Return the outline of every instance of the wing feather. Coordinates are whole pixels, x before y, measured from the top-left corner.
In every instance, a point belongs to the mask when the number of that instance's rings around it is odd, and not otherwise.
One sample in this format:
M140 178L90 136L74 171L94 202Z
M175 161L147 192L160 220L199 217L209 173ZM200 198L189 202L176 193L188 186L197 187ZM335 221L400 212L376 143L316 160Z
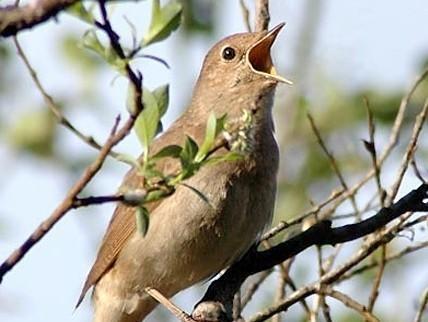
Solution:
M136 228L135 218L134 214L135 208L120 203L115 210L103 240L96 259L88 275L83 287L77 303L76 308L79 306L88 290L99 281L99 280L113 265L119 253L128 239L132 236ZM157 139L153 144L152 153L155 153L164 147L171 144L182 144L185 136L185 134L193 136L194 138L203 137L204 126L191 125L192 133L185 133L182 126L183 122L176 122L171 128ZM135 169L131 169L127 174L122 185L127 187L134 188L142 187L143 181L143 177L138 175ZM173 159L167 158L158 163L157 168L164 173L173 173L179 170L180 166L178 161ZM147 205L149 212L152 212L162 201Z

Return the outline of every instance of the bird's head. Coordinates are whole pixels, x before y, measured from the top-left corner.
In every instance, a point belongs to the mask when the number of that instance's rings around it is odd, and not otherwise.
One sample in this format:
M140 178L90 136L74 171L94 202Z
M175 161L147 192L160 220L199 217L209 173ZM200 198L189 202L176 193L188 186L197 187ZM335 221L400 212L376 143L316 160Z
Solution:
M193 102L193 104L215 107L211 103L216 103L221 104L222 98L233 101L234 96L243 98L248 97L249 100L274 88L279 83L291 84L290 81L278 75L274 67L271 56L271 48L278 34L285 24L281 23L269 31L241 33L230 36L220 41L211 48L204 61L195 91L194 98L204 97L204 102Z

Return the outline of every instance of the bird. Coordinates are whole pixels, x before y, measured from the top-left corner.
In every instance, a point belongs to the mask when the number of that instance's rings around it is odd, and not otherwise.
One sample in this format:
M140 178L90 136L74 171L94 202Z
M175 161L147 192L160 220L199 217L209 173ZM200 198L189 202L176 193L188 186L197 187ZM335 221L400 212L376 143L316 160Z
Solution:
M158 304L144 290L149 287L155 288L166 297L171 297L182 290L214 276L242 257L259 239L263 231L271 225L275 202L279 152L274 133L272 110L275 89L279 83L292 83L276 73L271 56L271 48L280 31L286 24L282 23L268 31L238 33L227 37L215 44L206 55L188 107L169 128L157 137L150 148L150 153L154 154L170 144L182 144L187 136L200 145L203 140L208 118L211 113L219 117L225 114L232 124L240 124L244 114L251 116L251 123L245 134L245 152L242 158L204 166L177 188L173 194L161 200L148 205L150 223L144 237L136 228L134 207L126 204L118 204L111 219L94 263L84 284L77 306L81 303L88 290L93 287L94 322L141 322ZM121 187L128 189L138 189L142 187L144 178L132 168L125 177ZM172 158L164 158L157 164L157 168L164 173L175 173L180 167L180 162ZM222 156L229 151L227 147L223 147L215 153Z

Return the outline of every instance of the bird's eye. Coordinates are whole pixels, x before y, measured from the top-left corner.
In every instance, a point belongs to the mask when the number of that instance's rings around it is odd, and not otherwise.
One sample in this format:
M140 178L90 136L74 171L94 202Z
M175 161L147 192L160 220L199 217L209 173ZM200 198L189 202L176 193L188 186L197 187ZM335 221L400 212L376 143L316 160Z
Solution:
M223 49L222 53L222 57L226 60L232 60L236 55L235 49L231 47L227 47Z

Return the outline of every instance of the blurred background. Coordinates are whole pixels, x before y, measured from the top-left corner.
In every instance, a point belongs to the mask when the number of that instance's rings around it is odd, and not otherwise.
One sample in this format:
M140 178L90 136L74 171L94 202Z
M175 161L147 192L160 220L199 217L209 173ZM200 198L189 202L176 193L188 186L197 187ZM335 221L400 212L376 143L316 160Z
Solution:
M337 158L349 185L358 180L372 164L361 140L368 138L364 97L368 97L377 123L376 142L379 149L384 145L401 98L428 61L428 3L424 0L395 1L379 0L342 1L338 0L310 1L271 0L271 27L285 20L287 24L279 37L272 54L280 74L294 81L293 87L281 85L276 92L275 115L278 141L281 147L281 162L276 220L296 217L315 202L323 201L339 184L328 161L316 141L306 117L307 110L311 112L329 148ZM6 258L61 201L66 192L97 152L80 141L67 130L58 125L31 80L10 39L0 39L0 260ZM0 287L0 321L16 322L20 321L90 321L89 295L78 310L73 309L87 273L91 266L114 205L104 205L71 212L6 276ZM101 142L105 140L117 114L126 115L126 82L96 56L79 45L88 26L71 15L63 13L58 18L19 35L19 39L42 83L77 128ZM144 75L144 85L151 88L170 82L170 107L163 124L168 126L187 105L204 56L211 46L222 37L246 30L238 0L183 0L185 17L180 29L165 41L147 48L143 53L160 57L169 63L170 69L152 60L141 59L136 63ZM421 292L428 284L426 249L388 266L375 312L384 321L410 321L415 313ZM112 25L127 44L131 42L129 20L135 25L140 37L147 28L150 18L150 1L116 3L110 7ZM382 174L382 181L387 186L393 179L411 130L411 122L428 94L428 85L425 81L415 94L406 117L401 144L387 163ZM128 167L110 159L84 194L100 195L114 193ZM307 250L298 258L291 273L299 285L317 279L317 260L314 250ZM368 272L341 286L346 292L363 301L369 293L375 272ZM247 315L267 305L274 297L275 274L273 274L245 312ZM209 283L205 283L179 294L173 301L189 312ZM423 174L428 176L428 142L426 130L421 136L417 157ZM333 314L341 321L359 321L358 316L342 305L329 301ZM141 152L141 146L133 133L116 149L136 156ZM369 185L356 196L363 205L375 193L375 184ZM301 306L296 305L287 313L288 321L299 321L303 316ZM401 190L402 194L417 186L418 182L410 171ZM170 314L160 307L151 317L152 321L172 320ZM355 241L337 260L345 259L360 245ZM409 238L401 238L391 245L401 247L411 242ZM423 241L427 231L418 231L412 238ZM345 204L338 212L345 214L353 208ZM248 9L253 12L253 1L247 0ZM1 6L11 2L1 1Z

